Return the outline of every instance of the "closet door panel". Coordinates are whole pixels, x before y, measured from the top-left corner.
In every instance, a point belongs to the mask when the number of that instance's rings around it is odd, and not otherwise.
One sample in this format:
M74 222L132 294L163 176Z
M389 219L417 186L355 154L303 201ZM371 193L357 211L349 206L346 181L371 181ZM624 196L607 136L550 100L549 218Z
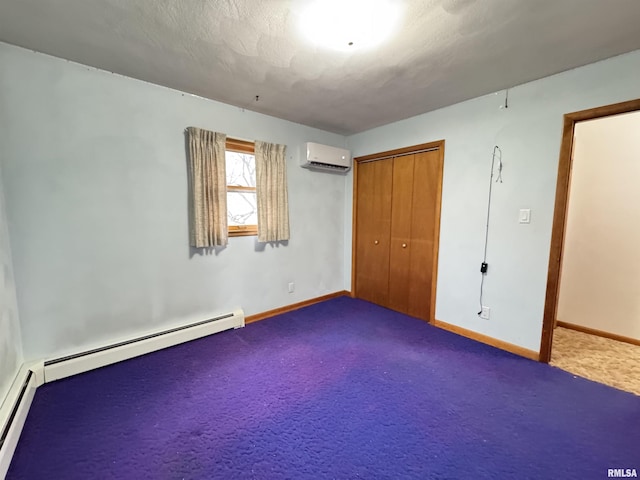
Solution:
M407 155L393 158L393 178L391 228L390 255L389 284L389 308L405 313L409 313L410 274L411 267L412 233L412 211L413 195L414 155Z
M434 250L436 243L436 222L440 158L438 151L420 153L415 155L413 183L413 193L411 227L411 257L409 271L409 287L408 314L429 321L432 298L432 272L437 266L433 264Z
M357 205L356 229L357 233L356 248L356 297L386 306L388 301L389 269L389 244L391 219L392 159L358 164Z

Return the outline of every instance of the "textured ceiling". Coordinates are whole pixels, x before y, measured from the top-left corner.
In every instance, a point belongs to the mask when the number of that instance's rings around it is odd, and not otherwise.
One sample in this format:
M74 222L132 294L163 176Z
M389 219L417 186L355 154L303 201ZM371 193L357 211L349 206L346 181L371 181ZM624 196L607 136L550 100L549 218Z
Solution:
M640 0L407 0L400 3L404 9L402 21L394 36L375 51L331 52L314 47L304 40L296 23L305 0L184 0L166 1L144 0L0 0L0 40L74 61L300 123L343 134L354 133L640 48Z

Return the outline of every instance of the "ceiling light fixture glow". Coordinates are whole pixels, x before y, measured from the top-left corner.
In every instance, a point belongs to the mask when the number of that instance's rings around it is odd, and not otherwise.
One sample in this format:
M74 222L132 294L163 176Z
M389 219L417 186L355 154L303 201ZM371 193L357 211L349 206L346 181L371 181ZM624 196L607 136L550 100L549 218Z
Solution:
M315 45L341 51L348 51L368 49L379 45L391 35L395 29L400 18L400 5L398 1L392 0L312 0L302 13L300 27L305 36Z

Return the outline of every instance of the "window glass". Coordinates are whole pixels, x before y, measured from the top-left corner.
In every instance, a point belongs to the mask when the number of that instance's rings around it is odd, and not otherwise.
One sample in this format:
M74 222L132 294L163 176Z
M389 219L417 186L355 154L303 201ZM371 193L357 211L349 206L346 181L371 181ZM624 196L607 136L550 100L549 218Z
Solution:
M226 168L227 186L242 186L255 188L256 184L255 167L255 156L251 154L230 151L226 151Z
M254 192L237 192L229 191L227 195L228 226L251 225L257 225L257 203L255 190Z
M233 151L228 142L226 156L227 202L228 228L230 236L241 235L257 235L257 205L256 190L255 157L252 153ZM247 146L241 146L244 151Z

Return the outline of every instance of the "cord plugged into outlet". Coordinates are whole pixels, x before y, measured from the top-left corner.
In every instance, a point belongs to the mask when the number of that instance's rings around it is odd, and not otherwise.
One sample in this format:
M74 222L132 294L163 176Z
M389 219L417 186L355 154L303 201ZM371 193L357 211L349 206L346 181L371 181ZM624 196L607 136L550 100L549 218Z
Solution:
M502 156L502 152L499 146L495 144L493 151L491 163L491 168L489 182L489 188L487 206L486 222L484 244L483 260L480 268L481 276L479 302L481 309L477 314L480 318L487 319L489 318L488 308L483 305L483 290L485 277L488 271L487 254L488 247L491 212L492 192L494 180L494 171L497 161L498 171L495 183L503 183L502 174L503 167ZM505 108L508 108L508 100L505 98Z

